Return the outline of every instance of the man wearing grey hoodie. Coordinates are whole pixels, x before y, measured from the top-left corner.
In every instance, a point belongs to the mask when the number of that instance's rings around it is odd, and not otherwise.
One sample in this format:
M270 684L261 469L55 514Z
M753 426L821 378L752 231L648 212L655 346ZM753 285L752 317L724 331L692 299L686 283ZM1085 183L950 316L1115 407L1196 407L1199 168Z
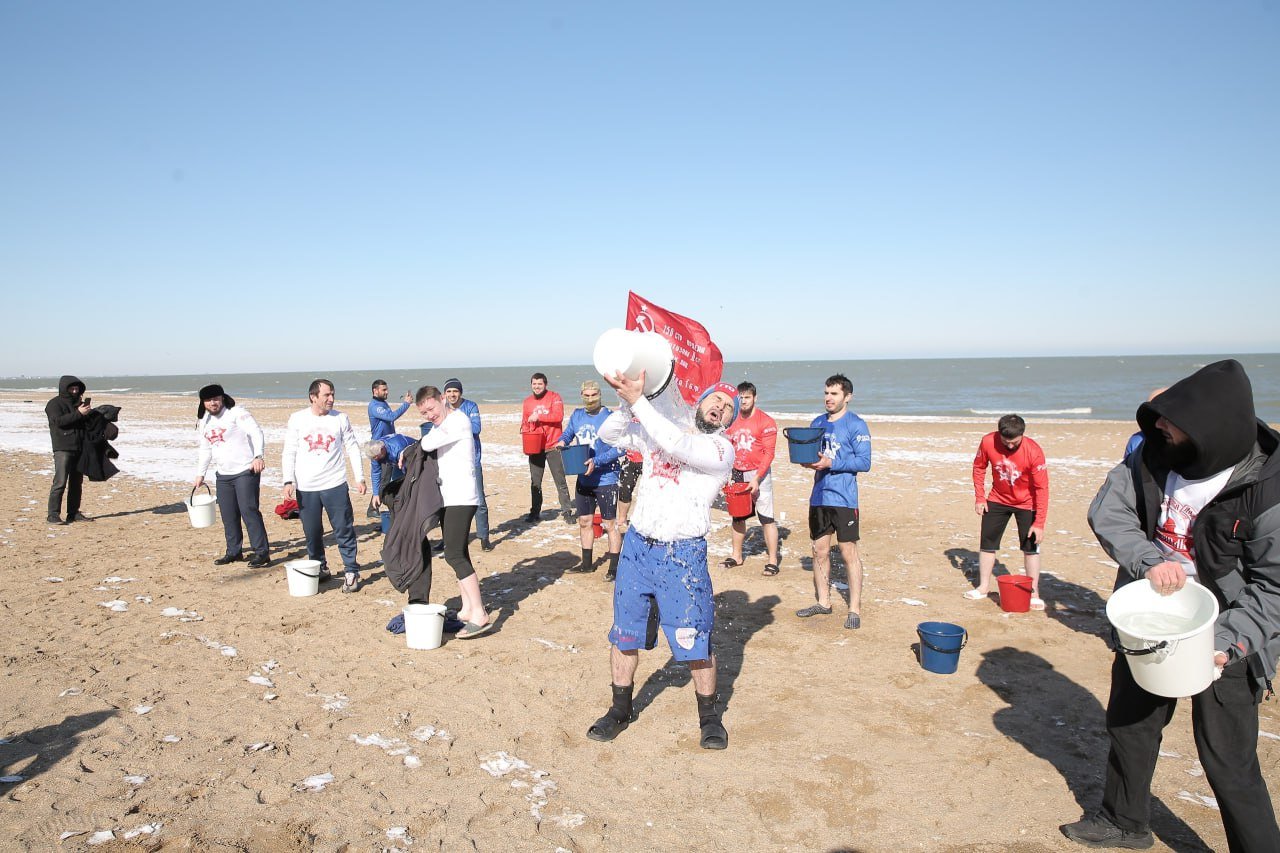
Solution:
M1221 675L1191 700L1193 732L1199 758L1216 799L1230 851L1280 852L1280 832L1258 758L1259 704L1272 690L1280 644L1280 434L1256 418L1251 383L1238 361L1226 360L1206 366L1138 407L1136 418L1144 438L1138 450L1113 469L1090 507L1088 520L1104 550L1119 564L1116 586L1149 582L1156 592L1167 596L1189 583L1199 583L1216 597L1220 613L1214 627L1214 662ZM1067 837L1088 847L1150 848L1154 842L1149 826L1151 786L1164 727L1171 721L1179 700L1152 694L1137 684L1123 655L1115 655L1105 723L1110 742L1101 810L1061 829Z

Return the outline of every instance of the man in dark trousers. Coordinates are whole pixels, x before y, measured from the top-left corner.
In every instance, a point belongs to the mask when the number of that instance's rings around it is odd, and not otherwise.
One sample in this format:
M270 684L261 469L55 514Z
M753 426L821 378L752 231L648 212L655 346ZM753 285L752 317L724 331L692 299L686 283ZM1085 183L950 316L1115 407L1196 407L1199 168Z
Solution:
M1136 419L1144 437L1141 447L1111 472L1089 509L1089 521L1103 548L1119 565L1116 588L1129 583L1150 583L1159 594L1170 595L1189 582L1201 584L1217 597L1220 613L1214 628L1214 663L1221 675L1192 699L1192 729L1200 761L1217 801L1230 851L1280 852L1280 832L1258 759L1259 704L1270 691L1280 650L1280 436L1256 417L1250 381L1238 361L1226 360L1209 365L1138 407ZM1122 654L1115 655L1106 725L1111 744L1101 810L1061 829L1067 837L1086 846L1146 849L1155 843L1149 828L1151 787L1164 727L1171 721L1178 700L1151 694L1136 683Z
M54 473L48 501L48 522L54 524L70 523L91 520L79 511L81 502L84 474L78 465L84 447L87 419L91 412L90 399L84 396L86 384L74 376L65 375L60 378L58 395L47 403L45 409L49 424L54 460ZM65 523L61 514L64 491L66 495Z

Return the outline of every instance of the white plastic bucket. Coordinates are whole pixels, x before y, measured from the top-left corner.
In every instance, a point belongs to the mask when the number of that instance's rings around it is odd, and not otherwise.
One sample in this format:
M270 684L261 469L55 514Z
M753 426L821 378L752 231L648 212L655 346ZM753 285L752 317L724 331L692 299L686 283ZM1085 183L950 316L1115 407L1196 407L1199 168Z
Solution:
M320 562L316 560L305 559L289 561L284 564L288 583L289 594L294 597L306 597L318 594L319 588Z
M1125 655L1135 682L1149 693L1170 698L1192 697L1207 688L1213 682L1214 628L1219 612L1217 600L1208 589L1189 579L1183 589L1169 595L1160 595L1146 579L1129 583L1113 593L1106 606L1106 615L1115 630L1118 651Z
M213 525L215 518L215 499L211 493L197 495L194 487L191 495L185 505L189 515L190 522L193 528L205 528ZM205 485L206 491L209 492L209 487Z
M446 608L438 604L407 604L403 610L407 648L419 650L429 650L439 648L442 642Z
M644 395L649 398L655 397L667 387L674 373L674 363L669 342L657 333L615 329L604 332L597 341L593 353L593 365L602 376L610 377L619 372L633 379L638 378L642 370L645 375Z

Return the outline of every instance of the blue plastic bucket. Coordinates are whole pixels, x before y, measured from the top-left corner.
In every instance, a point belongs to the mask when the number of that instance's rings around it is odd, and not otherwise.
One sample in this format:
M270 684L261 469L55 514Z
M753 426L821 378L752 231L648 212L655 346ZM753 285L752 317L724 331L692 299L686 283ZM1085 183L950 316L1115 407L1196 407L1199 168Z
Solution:
M922 622L917 627L920 643L920 662L925 670L940 674L954 674L957 670L960 652L967 642L967 631L960 626L943 622Z
M813 427L801 428L785 428L783 432L788 441L788 449L790 462L800 464L807 464L816 463L820 455L821 441L826 429Z
M587 445L569 445L561 449L564 473L569 476L578 476L586 474L586 464L591 456L591 447Z

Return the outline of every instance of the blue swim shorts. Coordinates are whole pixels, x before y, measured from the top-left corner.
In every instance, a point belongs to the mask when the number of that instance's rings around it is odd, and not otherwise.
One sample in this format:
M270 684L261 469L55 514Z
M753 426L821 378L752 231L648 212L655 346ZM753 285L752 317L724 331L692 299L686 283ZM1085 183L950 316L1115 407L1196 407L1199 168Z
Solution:
M669 543L648 539L631 528L625 534L614 588L614 621L608 640L620 650L633 650L645 647L646 630L651 607L656 604L661 624L674 658L679 661L696 661L709 659L711 652L710 642L714 619L713 589L707 566L707 549L705 539L685 539Z

